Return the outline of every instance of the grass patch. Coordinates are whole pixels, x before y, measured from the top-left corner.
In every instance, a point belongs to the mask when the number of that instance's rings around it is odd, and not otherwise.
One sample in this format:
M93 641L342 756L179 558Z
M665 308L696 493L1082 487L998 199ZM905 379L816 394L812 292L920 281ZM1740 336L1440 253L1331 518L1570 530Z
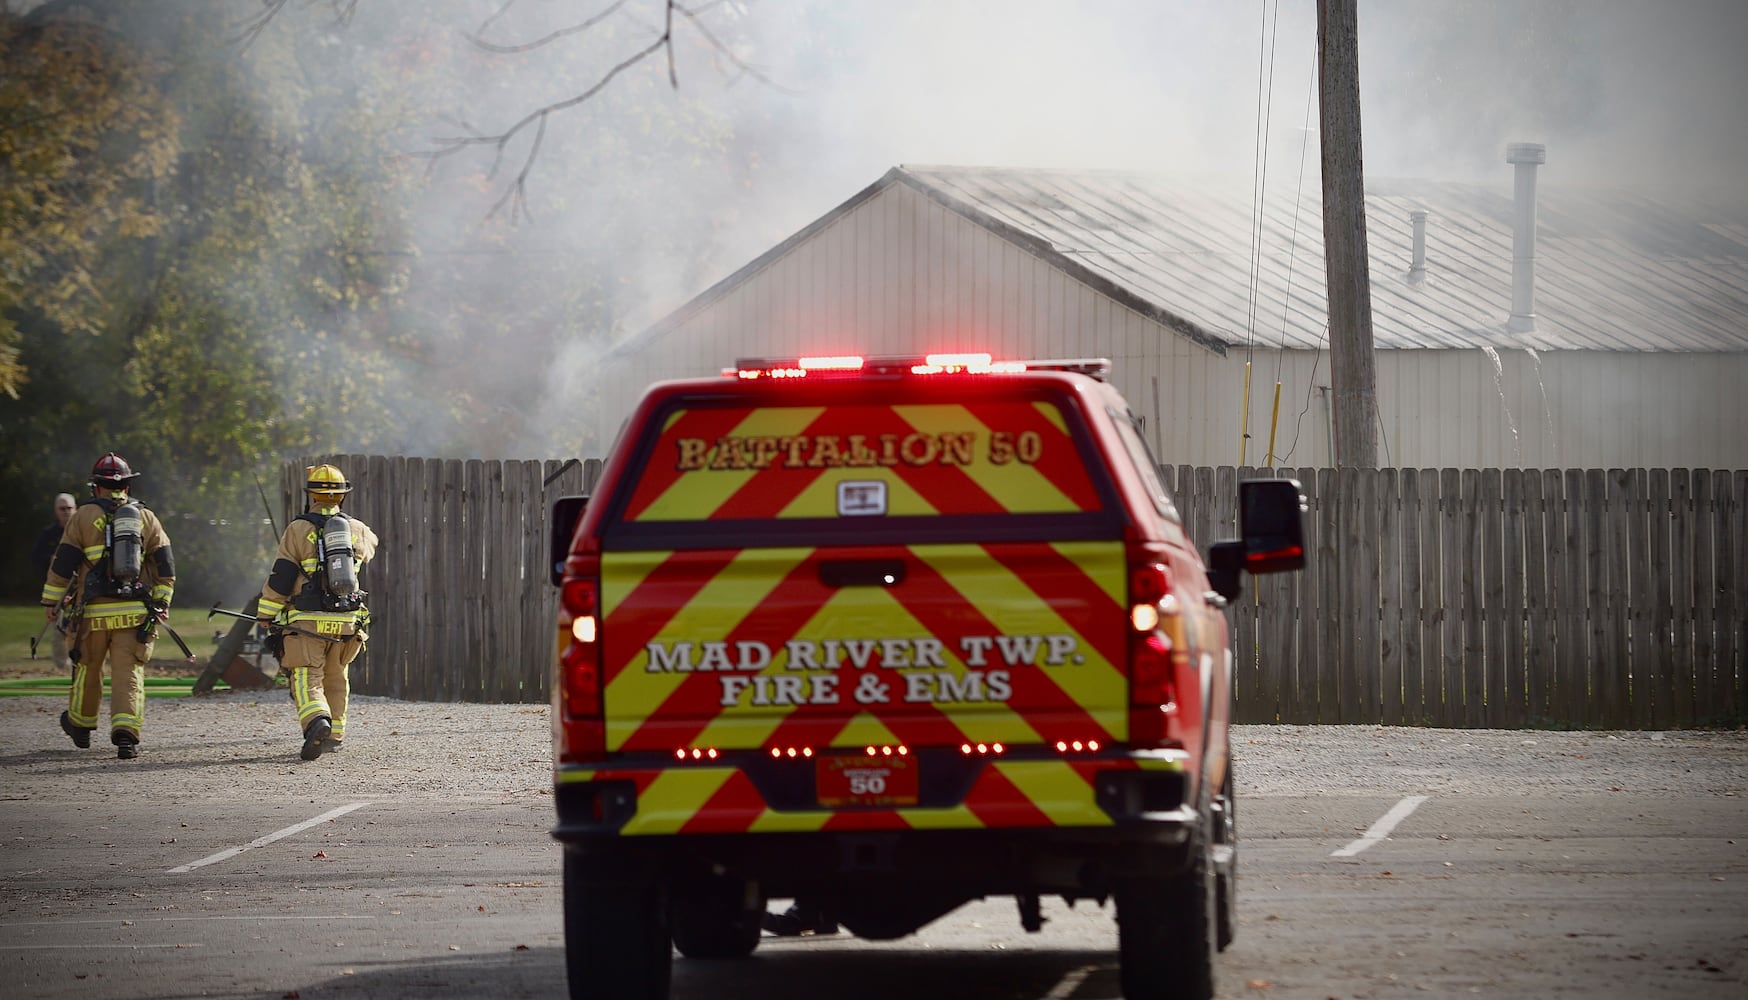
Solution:
M24 677L0 678L0 697L41 696L67 697L71 684L70 678L63 676ZM172 677L150 676L144 679L147 698L171 698L192 696L195 679L190 677ZM229 685L220 679L214 686L214 692L230 691ZM105 700L110 687L107 672L104 682Z
M65 688L66 676L52 661L42 606L35 604L0 604L0 679L61 677ZM147 678L198 678L213 650L209 631L202 622L197 627L198 616L172 609L170 623L188 642L200 662L192 664L183 659L174 641L161 633L154 647L154 655L147 667ZM30 642L40 636L36 658L31 657Z

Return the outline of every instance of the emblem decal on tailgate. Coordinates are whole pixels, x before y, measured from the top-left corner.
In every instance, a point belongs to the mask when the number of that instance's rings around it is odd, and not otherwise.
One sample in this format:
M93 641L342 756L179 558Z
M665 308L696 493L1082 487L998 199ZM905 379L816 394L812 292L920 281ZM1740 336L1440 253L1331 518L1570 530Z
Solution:
M840 481L837 485L837 510L840 515L851 516L885 515L887 511L887 485L883 480L868 481Z

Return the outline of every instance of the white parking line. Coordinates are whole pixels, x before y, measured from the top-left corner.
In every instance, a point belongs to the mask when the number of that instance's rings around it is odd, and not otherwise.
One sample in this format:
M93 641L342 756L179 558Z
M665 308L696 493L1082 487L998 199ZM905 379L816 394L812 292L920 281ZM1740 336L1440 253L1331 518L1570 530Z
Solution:
M115 949L137 950L142 949L171 949L204 947L204 943L110 944L97 944L81 943L75 944L41 945L0 945L0 950L22 950Z
M230 848L189 864L169 869L167 874L180 874L233 857L247 850L264 846L365 806L369 802L356 802L330 811L313 818L264 836L241 846Z
M132 925L148 923L176 923L198 921L335 921L351 919L380 919L371 914L249 914L245 915L180 915L156 917L123 917L92 919L0 921L0 929L20 927L57 926L84 924Z
M1041 1000L1066 1000L1077 992L1082 983L1094 972L1100 968L1096 965L1087 965L1069 971Z
M1362 837L1333 852L1332 857L1349 857L1357 854L1387 838L1390 832L1403 820L1413 813L1420 804L1427 800L1428 796L1409 796L1400 801L1366 831Z

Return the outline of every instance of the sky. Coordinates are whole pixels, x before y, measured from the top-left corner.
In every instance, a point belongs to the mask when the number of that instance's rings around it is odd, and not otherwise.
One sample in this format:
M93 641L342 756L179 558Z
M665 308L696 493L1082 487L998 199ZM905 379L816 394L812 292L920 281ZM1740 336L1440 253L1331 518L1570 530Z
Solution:
M770 136L774 144L800 144L787 166L845 194L897 163L1135 168L1235 173L1249 180L1258 166L1258 120L1266 118L1270 180L1295 180L1305 126L1314 127L1315 0L1166 0L1082 3L969 0L843 0L837 3L749 3L746 18L774 79L793 86L795 95L765 94L759 99L786 104L793 133ZM1748 94L1748 4L1733 0L1464 0L1435 5L1416 0L1358 0L1364 143L1368 175L1507 182L1503 147L1511 141L1541 141L1549 146L1549 184L1563 177L1589 184L1691 184L1748 199L1748 117L1739 108Z

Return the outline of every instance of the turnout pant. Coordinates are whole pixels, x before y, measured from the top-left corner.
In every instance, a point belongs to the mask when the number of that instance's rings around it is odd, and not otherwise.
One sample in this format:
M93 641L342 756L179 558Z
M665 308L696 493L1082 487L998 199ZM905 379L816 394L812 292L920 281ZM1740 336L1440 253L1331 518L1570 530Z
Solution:
M73 726L96 729L102 696L104 662L109 661L111 677L110 727L112 732L123 730L139 741L145 712L144 668L150 658L154 641L140 641L136 627L96 629L83 621L73 641L79 652L69 697L68 716Z
M329 641L291 633L284 635L285 655L283 666L287 669L300 732L317 716L328 716L332 725L331 739L344 739L349 692L349 665L363 648L365 636L361 633Z

